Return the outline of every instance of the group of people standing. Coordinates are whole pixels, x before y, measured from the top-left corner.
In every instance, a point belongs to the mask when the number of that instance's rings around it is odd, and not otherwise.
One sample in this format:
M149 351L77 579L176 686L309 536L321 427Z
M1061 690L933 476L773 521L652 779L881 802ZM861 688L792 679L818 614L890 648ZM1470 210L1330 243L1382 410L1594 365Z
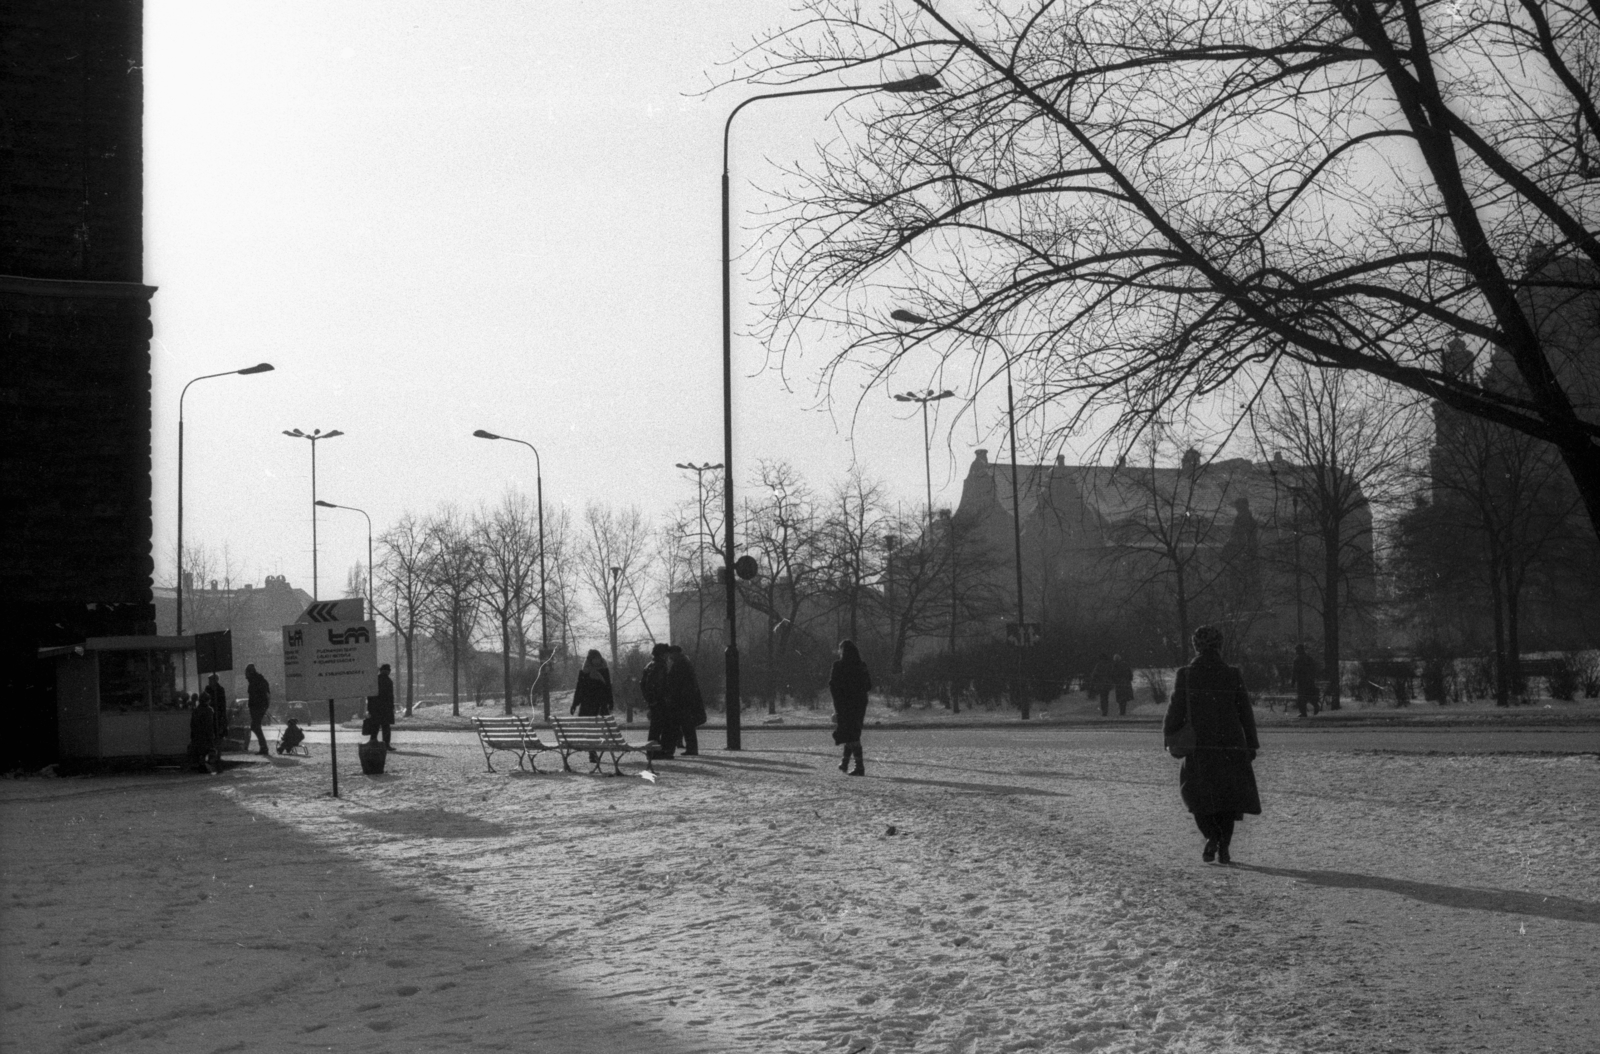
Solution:
M1117 701L1119 715L1126 716L1128 703L1134 699L1133 668L1118 653L1109 657L1102 651L1084 684L1088 694L1098 699L1102 716L1109 716L1109 702L1113 692Z
M645 704L649 725L650 758L657 759L699 755L697 729L707 721L707 714L693 664L680 646L663 643L654 644L651 660L640 675L639 688ZM579 673L573 694L571 712L580 716L594 716L612 713L614 706L614 694L610 672L599 650L590 650Z

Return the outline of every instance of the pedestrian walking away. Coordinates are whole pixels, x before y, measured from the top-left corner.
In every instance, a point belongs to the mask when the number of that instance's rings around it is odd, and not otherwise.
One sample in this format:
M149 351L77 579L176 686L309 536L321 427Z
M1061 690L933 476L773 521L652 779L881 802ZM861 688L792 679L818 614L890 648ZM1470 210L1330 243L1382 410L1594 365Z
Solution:
M598 716L610 714L613 710L614 700L609 670L599 650L591 649L588 653L575 685L570 712L582 716ZM600 759L598 753L590 752L589 757L591 763L598 764Z
M1208 625L1197 628L1192 636L1197 655L1189 665L1178 669L1163 729L1168 739L1192 724L1195 746L1183 762L1179 776L1181 797L1206 840L1201 859L1231 864L1230 846L1235 824L1247 814L1259 815L1262 810L1252 764L1260 748L1253 714L1240 670L1222 661L1222 631Z
M1086 690L1090 696L1098 698L1101 716L1109 716L1109 698L1112 688L1111 664L1106 652L1101 652L1085 683Z
M263 756L269 755L266 739L261 725L270 707L270 686L266 678L257 671L254 665L250 663L245 670L251 731L255 736L259 745L258 753Z
M667 691L668 705L682 743L684 756L698 756L697 728L706 722L707 716L697 677L691 662L681 646L671 645L668 652Z
M1319 690L1317 682L1317 666L1303 643L1296 646L1296 654L1292 669L1292 678L1296 694L1299 717L1308 717L1307 708L1310 707L1312 714L1320 713Z
M1112 656L1110 670L1111 678L1120 716L1126 716L1127 707L1134 697L1133 676L1133 669L1118 653Z
M641 673L639 684L641 696L645 702L649 729L646 739L651 746L650 758L655 759L671 759L675 754L678 736L676 724L672 719L668 703L667 682L670 646L662 641L652 647L652 658Z
M870 673L853 640L845 639L839 643L837 659L832 666L828 683L834 706L836 726L833 735L834 743L844 748L839 768L853 776L865 776L864 761L860 740L872 685ZM855 764L853 769L848 768L853 757Z
M381 740L386 750L391 751L395 750L391 743L392 733L392 726L395 720L395 703L394 684L391 677L389 664L384 664L379 667L377 679L378 690L376 695L368 697L367 706L368 716L376 721L379 727Z
M610 673L604 658L598 650L591 649L587 654L584 664L579 673L573 696L570 712L582 716L597 716L611 714L614 702Z

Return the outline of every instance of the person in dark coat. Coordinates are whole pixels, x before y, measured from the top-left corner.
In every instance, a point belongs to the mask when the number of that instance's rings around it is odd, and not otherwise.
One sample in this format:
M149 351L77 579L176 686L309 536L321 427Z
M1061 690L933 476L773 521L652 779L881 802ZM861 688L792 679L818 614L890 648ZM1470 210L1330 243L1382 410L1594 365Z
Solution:
M218 674L212 673L201 694L201 699L213 712L215 737L219 742L227 737L227 694L220 682Z
M837 660L833 663L828 684L834 705L836 726L833 736L835 743L843 746L843 754L839 769L846 772L853 756L856 766L848 772L853 776L864 776L864 760L860 740L870 693L873 686L869 671L853 641L846 639L839 644Z
M1320 713L1319 691L1317 681L1317 665L1303 644L1297 644L1292 670L1292 679L1296 693L1299 716L1303 718L1308 716L1307 711L1309 705L1313 714Z
M189 759L200 772L221 772L220 757L217 746L214 710L199 694L192 698L192 709L190 723Z
M1188 666L1178 669L1164 725L1164 734L1169 737L1192 722L1196 740L1195 750L1184 759L1180 772L1180 793L1206 840L1202 860L1230 863L1230 844L1235 822L1247 814L1260 815L1261 804L1251 763L1260 749L1254 718L1240 670L1224 663L1221 657L1222 633L1213 626L1201 626L1192 634L1197 656Z
M1101 652L1085 683L1085 688L1090 696L1098 698L1102 716L1109 716L1109 698L1112 688L1111 664L1105 652Z
M669 759L673 757L677 747L678 733L668 705L667 682L670 648L667 643L656 643L652 649L652 658L641 673L639 685L641 696L645 702L649 726L647 740L655 746L651 757L657 759Z
M266 678L256 671L255 665L251 664L246 667L245 674L247 685L248 706L251 723L250 730L256 736L259 746L258 754L268 756L269 752L261 723L268 713L270 705L270 686Z
M668 707L682 743L684 756L698 756L697 728L708 720L704 703L693 666L687 655L679 645L671 645L668 653L667 690Z
M1125 717L1128 703L1134 698L1133 669L1118 653L1112 656L1110 674L1120 715Z
M611 714L614 702L612 685L608 667L599 650L590 649L580 673L574 691L570 712L582 716L597 716Z
M384 664L379 667L377 679L378 690L376 695L367 697L367 714L378 723L382 742L387 751L395 750L391 743L392 727L395 720L395 694L389 664Z

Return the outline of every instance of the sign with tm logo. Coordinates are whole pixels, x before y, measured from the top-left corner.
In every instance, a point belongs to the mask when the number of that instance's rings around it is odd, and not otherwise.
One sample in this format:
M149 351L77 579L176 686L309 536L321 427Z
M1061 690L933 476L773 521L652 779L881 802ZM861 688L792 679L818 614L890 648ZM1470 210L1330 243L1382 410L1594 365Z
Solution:
M324 699L367 697L377 693L377 667L376 624L371 621L297 623L283 627L283 648L286 698L294 700L312 701Z

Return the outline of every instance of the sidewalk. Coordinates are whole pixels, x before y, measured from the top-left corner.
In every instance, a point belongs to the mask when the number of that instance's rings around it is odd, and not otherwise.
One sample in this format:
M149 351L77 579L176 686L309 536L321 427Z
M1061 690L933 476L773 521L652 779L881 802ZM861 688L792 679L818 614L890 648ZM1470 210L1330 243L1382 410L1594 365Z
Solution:
M656 781L560 774L488 773L476 747L431 744L392 755L386 777L361 778L352 749L341 752L341 800L327 798L327 752L231 768L225 775L0 781L7 999L0 1051L595 1050L866 1052L1056 1050L1163 1052L1577 1051L1591 1046L1600 1018L1591 990L1600 941L1600 765L1587 756L1263 754L1257 765L1266 812L1241 824L1233 869L1200 863L1198 834L1176 799L1175 762L1152 750L1039 751L950 746L897 754L866 735L867 778L842 777L830 752L812 744L659 763Z
M1340 711L1328 711L1303 719L1292 709L1270 709L1257 701L1255 716L1260 727L1292 726L1302 729L1337 727L1466 726L1486 724L1496 726L1600 725L1600 700L1557 701L1542 698L1533 705L1501 708L1484 701L1448 706L1420 702L1401 708L1348 702ZM955 714L936 707L895 710L875 700L868 712L868 728L940 729L949 728L1024 728L1035 725L1086 727L1139 727L1160 725L1166 708L1149 702L1135 705L1127 715L1102 716L1095 702L1067 698L1036 707L1030 719L1025 722L1015 710L982 708ZM743 728L767 731L810 730L831 727L830 709L786 708L774 716L748 703L741 715ZM464 704L460 718L450 715L448 705L419 708L412 717L400 716L396 729L427 731L471 730L473 716L500 716L504 712L498 705L479 708ZM514 707L514 712L529 718L538 727L545 727L541 707ZM636 711L633 723L623 722L623 710L618 707L617 716L627 729L642 730L647 726L642 711ZM726 726L720 713L714 712L703 730L723 730ZM552 696L552 712L565 713L568 705ZM360 731L360 719L343 722L340 727Z

